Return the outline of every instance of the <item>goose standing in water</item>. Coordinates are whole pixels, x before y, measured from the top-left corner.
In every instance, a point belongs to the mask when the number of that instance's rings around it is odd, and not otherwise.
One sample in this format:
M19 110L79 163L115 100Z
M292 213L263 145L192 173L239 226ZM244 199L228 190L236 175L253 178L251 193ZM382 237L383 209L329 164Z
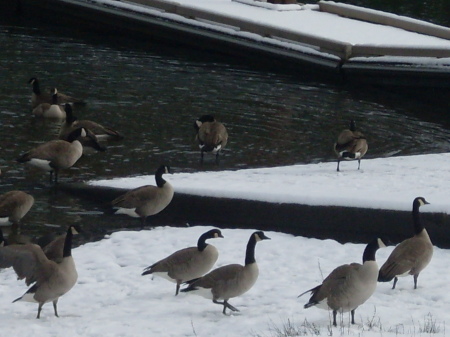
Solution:
M36 108L39 104L44 103L52 104L52 95L41 91L39 81L36 77L32 77L27 83L32 85L32 94L31 99L32 109ZM57 103L59 104L70 103L83 104L85 103L81 100L61 93L58 94L58 99Z
M157 170L155 174L156 186L150 185L145 185L129 191L115 199L111 203L114 208L117 208L114 214L125 214L134 217L141 218L141 224L144 228L147 217L159 213L169 205L173 197L174 193L173 186L162 177L164 173L170 173L170 168L165 165L161 165Z
M73 114L72 108L70 104L65 105L66 116L66 120L61 126L59 134L59 139L67 140L67 139L71 132L77 128L82 127L92 131L99 140L121 140L125 137L117 131L92 121L88 120L78 120Z
M39 104L36 108L34 108L32 112L35 116L47 118L62 119L66 118L66 112L64 108L60 105L58 103L58 92L56 88L52 88L52 103L43 103Z
M195 122L194 126L197 132L196 139L198 142L201 153L201 162L203 163L204 152L210 152L216 155L216 163L220 162L219 161L219 157L220 153L226 145L228 140L228 134L226 129L224 125L220 122L216 121L214 117L210 115L204 115L199 118Z
M34 204L34 198L29 194L22 191L14 190L0 195L0 221L3 222L1 218L5 218L7 222L18 225L20 221L28 212Z
M338 158L337 165L337 171L339 171L340 162L342 159L347 160L358 160L358 170L360 169L360 165L361 159L366 153L368 149L367 141L364 135L360 132L356 130L356 124L354 120L350 120L350 128L342 131L339 135L337 141L334 145L334 150Z
M68 140L69 141L59 140L53 140L40 145L26 153L20 156L17 160L20 163L25 163L50 173L50 182L52 182L53 171L55 174L55 184L58 183L58 174L61 169L67 169L73 166L83 154L83 147L77 138L81 136L89 136L89 135L84 128L79 128L72 132ZM96 142L94 143L98 149L102 149L102 146Z
M414 289L417 289L417 282L420 272L430 263L433 253L433 246L426 229L425 229L420 220L419 211L420 206L430 204L422 197L414 198L412 212L413 218L414 236L405 240L396 246L386 261L380 269L379 274L378 281L383 282L389 282L394 279L392 290L393 288L394 290L399 277L402 276L412 275L414 280Z
M270 239L261 231L257 231L251 235L247 245L245 259L245 265L235 264L231 264L220 267L214 270L202 277L187 282L189 287L180 290L183 292L191 292L212 300L216 304L223 305L223 314L226 314L227 308L233 311L240 311L232 305L227 300L242 295L252 288L258 278L259 272L258 266L255 259L255 251L256 243L262 240ZM221 298L224 302L220 302Z
M206 273L211 270L218 258L218 250L213 246L206 243L206 240L216 238L223 238L220 230L216 229L213 229L200 236L196 247L191 247L182 249L175 252L169 256L161 260L146 268L142 274L142 275L146 275L150 274L162 277L172 282L176 282L176 291L175 296L178 295L181 283L203 276Z
M304 306L305 309L313 306L326 310L331 309L333 313L333 325L337 327L336 317L338 312L351 312L351 323L355 325L354 316L355 310L372 296L377 286L378 268L375 257L376 252L379 248L386 247L381 239L377 238L370 242L366 247L363 254L363 264L353 263L339 266L330 273L324 280L321 285L315 287L299 295L298 297L310 292L312 295L308 302Z
M24 295L12 302L25 301L38 303L38 313L36 318L40 318L42 308L45 303L53 302L54 314L58 317L57 305L59 298L69 291L76 283L78 276L73 258L71 252L73 235L79 232L78 226L70 226L66 234L63 251L63 257L60 263L57 263L48 259L41 248L37 245L33 244L7 246L0 249L0 268L4 268L13 267L19 279L24 279L28 286L33 284Z

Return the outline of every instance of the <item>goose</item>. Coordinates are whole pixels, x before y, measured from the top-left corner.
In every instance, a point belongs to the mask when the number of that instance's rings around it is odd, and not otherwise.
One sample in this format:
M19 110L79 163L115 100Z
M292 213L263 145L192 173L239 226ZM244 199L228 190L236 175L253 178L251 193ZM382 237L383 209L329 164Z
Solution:
M13 267L19 279L25 279L27 286L32 285L25 294L13 301L13 303L18 301L37 302L38 308L37 319L39 319L43 305L49 302L53 302L54 313L58 318L57 304L60 297L66 293L75 285L78 276L73 258L71 254L72 242L73 235L79 232L79 227L73 225L68 228L64 244L62 261L59 264L48 259L41 248L37 245L33 244L19 245L10 245L0 249L0 268L4 268Z
M144 269L142 276L150 274L156 275L164 278L172 282L176 282L176 291L175 296L178 295L181 283L203 276L206 273L211 270L218 258L218 250L213 246L206 243L206 240L214 238L223 238L220 230L216 229L213 229L202 234L198 240L197 247L191 247L179 250L159 261Z
M34 198L29 194L25 192L17 190L13 190L0 195L0 221L6 223L19 224L20 220L25 216L34 204Z
M360 169L360 165L361 159L366 153L368 149L367 141L364 135L360 132L356 130L356 124L354 120L350 120L350 128L342 131L339 135L337 141L334 145L334 150L338 158L337 165L337 171L340 171L339 166L341 159L350 160L358 160L358 170Z
M52 94L52 103L47 103L45 102L40 104L32 110L32 112L35 116L47 118L62 119L66 118L66 112L64 108L58 104L58 92L56 88L53 88L51 92Z
M225 314L227 308L235 312L239 310L230 304L227 300L241 295L250 290L255 283L258 277L259 271L255 258L255 251L256 243L262 240L270 239L261 231L256 231L251 235L247 245L245 259L245 266L238 264L231 264L220 267L214 270L202 277L187 282L188 286L180 291L183 292L190 292L195 293L208 299L212 299L213 303L223 305L223 309L222 313ZM218 301L222 298L223 302Z
M211 152L216 155L216 163L220 162L219 161L219 155L220 153L226 145L228 140L228 134L226 129L224 125L216 120L212 115L203 115L195 121L194 127L197 132L196 139L198 142L201 153L201 162L203 162L204 152Z
M420 272L430 263L433 253L433 246L426 229L425 229L420 220L419 213L419 208L424 205L429 204L423 197L416 197L413 202L412 212L413 218L413 223L415 235L412 237L403 241L396 246L386 261L380 269L378 279L379 282L389 282L394 279L392 290L393 288L394 290L399 277L402 276L412 275L414 280L414 289L417 289L417 282Z
M32 85L32 94L31 99L32 109L36 108L39 104L44 103L52 104L52 95L45 93L41 92L39 81L36 77L32 77L27 83ZM69 102L80 104L85 104L82 100L66 95L62 93L58 93L58 104L71 103Z
M333 313L333 325L337 326L336 320L337 312L351 312L351 323L355 325L354 316L356 308L367 301L375 291L377 285L378 267L375 257L376 252L379 248L386 247L381 239L378 238L371 241L366 247L363 254L363 264L355 263L342 265L333 270L324 280L321 284L299 295L298 297L310 292L312 295L308 302L304 306L304 308L315 306L322 309L331 309Z
M89 135L84 128L79 128L72 132L68 140L69 141L59 140L53 140L40 145L17 158L18 163L26 163L48 172L50 172L50 182L52 182L53 171L55 174L55 183L58 183L58 174L61 169L66 169L73 166L83 154L83 148L81 144L77 139L79 137ZM96 142L96 146L100 149L103 148Z
M73 114L73 110L70 104L65 103L65 107L66 115L66 120L61 126L59 134L59 139L66 140L68 136L71 132L77 128L82 127L88 129L94 133L99 140L121 140L125 137L118 132L110 128L104 126L93 121L87 120L78 120Z
M170 183L161 176L166 173L170 173L170 167L162 164L157 170L155 174L155 178L157 186L149 185L142 186L135 189L131 190L115 199L111 203L114 208L117 208L114 214L125 214L133 217L137 217L141 218L141 224L144 228L147 217L159 213L168 206L172 199L174 194L174 190Z

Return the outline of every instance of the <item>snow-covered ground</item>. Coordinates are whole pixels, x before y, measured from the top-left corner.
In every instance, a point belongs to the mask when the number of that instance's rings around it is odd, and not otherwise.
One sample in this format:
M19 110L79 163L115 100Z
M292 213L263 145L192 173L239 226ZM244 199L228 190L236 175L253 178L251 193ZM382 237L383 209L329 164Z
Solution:
M163 176L173 185L175 192L205 196L245 199L281 203L296 203L308 205L328 205L360 207L395 210L411 210L413 199L418 196L424 196L430 203L422 212L439 212L450 213L450 170L450 153L370 159L362 159L361 170L357 170L358 163L354 161L341 161L341 172L336 172L336 162L257 169L248 169L233 171L218 171L191 173L176 173ZM91 185L108 186L122 188L133 188L148 184L156 184L153 175L97 181L90 181Z
M180 228L160 227L153 230L118 232L98 242L88 243L73 250L79 276L78 282L72 290L59 300L59 318L54 316L51 304L45 304L40 320L36 320L37 304L22 302L10 303L27 289L23 281L18 281L12 269L0 270L0 316L2 336L81 336L85 337L114 336L278 336L273 332L290 324L308 335L330 336L330 312L315 308L303 309L309 296L297 297L300 293L317 285L338 265L361 261L365 244L340 244L332 240L322 241L273 232L264 232L272 239L256 244L256 258L260 271L256 285L244 295L229 301L241 311L228 316L222 315L222 307L196 295L182 293L174 297L175 285L161 278L141 276L143 268L181 248L195 245L199 236L212 227L198 227ZM380 283L374 295L355 311L356 325L350 325L348 313L341 315L337 328L332 328L333 336L446 336L446 322L450 322L450 295L446 267L450 258L450 251L436 248L430 265L420 274L418 289L414 291L412 277L400 278L396 290L391 290L392 284ZM219 258L216 267L231 263L243 263L246 244L253 230L245 230L221 228L224 238L208 240L219 249ZM377 257L380 266L394 247L378 250Z

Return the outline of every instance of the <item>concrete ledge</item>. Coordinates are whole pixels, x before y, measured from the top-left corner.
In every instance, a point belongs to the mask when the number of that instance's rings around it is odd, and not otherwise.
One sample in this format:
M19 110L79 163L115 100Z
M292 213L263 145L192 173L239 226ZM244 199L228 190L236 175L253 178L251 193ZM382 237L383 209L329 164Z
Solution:
M255 228L265 230L271 230L314 238L323 239L334 239L341 242L359 242L364 243L377 236L388 237L392 242L397 243L412 235L412 219L411 212L327 206L313 206L294 204L280 204L246 200L204 197L175 193L174 199L168 207L158 215L153 223L166 225L173 224L188 223L192 225L214 225L227 228ZM123 189L101 187L82 184L61 184L60 189L82 198L86 198L100 205L107 205L112 199L127 191ZM434 244L443 248L450 248L450 220L448 214L436 213L422 213L421 217Z
M336 3L332 1L319 1L319 7L321 11L336 14L341 16L384 25L400 28L406 30L450 40L450 28L436 25L429 23L419 22L421 21L374 10L362 9L355 6L340 3Z

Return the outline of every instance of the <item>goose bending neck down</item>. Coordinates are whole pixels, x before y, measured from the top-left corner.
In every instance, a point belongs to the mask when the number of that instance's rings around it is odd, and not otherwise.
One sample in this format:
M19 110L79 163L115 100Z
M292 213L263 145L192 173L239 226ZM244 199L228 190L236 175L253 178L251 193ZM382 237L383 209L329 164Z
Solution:
M429 204L423 197L418 197L413 200L412 214L413 220L414 236L401 242L395 248L380 269L379 274L378 281L383 282L389 282L394 279L392 290L394 289L400 276L412 275L414 280L414 289L417 289L417 284L419 273L430 263L433 253L433 246L429 236L420 219L419 208L424 205Z
M381 239L378 238L371 241L366 247L363 254L363 264L355 263L342 265L333 270L324 280L322 284L306 291L298 296L299 297L307 293L311 293L312 295L309 300L304 306L305 309L314 306L323 309L331 309L333 313L333 325L337 327L336 317L338 312L351 312L351 323L355 325L354 316L356 308L365 302L374 293L377 284L378 268L375 257L376 251L385 245Z
M200 236L196 247L191 247L179 250L167 257L146 268L142 274L142 275L146 275L150 274L162 277L172 282L176 282L176 291L175 295L178 295L181 283L203 276L206 273L211 270L218 258L218 250L213 246L206 243L206 240L214 238L223 238L221 231L217 229L213 229L204 233Z
M245 259L245 265L233 264L223 266L214 270L202 277L187 282L188 286L180 291L185 292L190 292L204 297L208 299L212 299L213 303L218 304L223 306L223 314L226 314L227 308L233 311L240 311L230 304L227 300L241 295L251 289L256 282L259 274L259 270L255 258L255 251L256 243L262 240L270 239L261 231L257 231L251 235L247 245ZM223 300L221 303L219 300Z
M22 191L14 190L0 195L0 223L4 218L8 222L14 224L19 224L20 220L25 216L34 204L34 198L29 194Z
M54 314L58 317L57 305L59 298L70 290L76 283L78 277L74 261L71 252L73 235L79 232L78 226L71 225L67 231L63 249L63 256L61 262L57 263L48 259L41 248L37 245L33 244L7 246L0 249L0 268L13 267L19 279L24 279L27 285L33 284L24 295L12 302L23 301L34 302L39 304L37 318L40 318L42 308L45 303L53 302Z

